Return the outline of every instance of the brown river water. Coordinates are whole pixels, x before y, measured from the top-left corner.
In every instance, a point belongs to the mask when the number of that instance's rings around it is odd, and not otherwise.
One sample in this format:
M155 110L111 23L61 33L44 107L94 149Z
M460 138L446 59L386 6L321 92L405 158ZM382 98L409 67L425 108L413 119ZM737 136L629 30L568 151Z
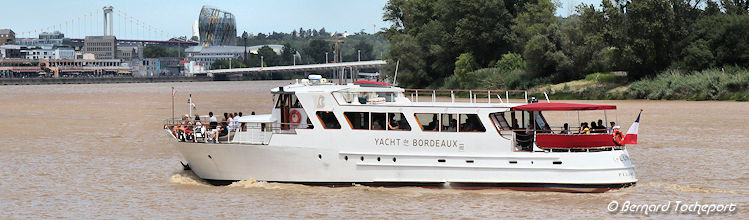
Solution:
M334 188L244 181L228 186L211 186L202 182L189 172L183 171L179 162L182 158L161 128L162 120L171 116L171 86L177 88L176 109L179 115L187 112L187 94L192 93L200 113L233 111L268 113L271 106L270 88L289 83L285 81L253 81L249 82L210 82L188 83L0 86L0 219L33 218L73 218L77 219L102 218L223 218L376 218L391 217L411 219L436 218L598 218L643 217L642 213L630 214L606 211L611 202L639 204L664 204L670 201L705 204L737 204L735 212L709 215L709 217L748 219L749 213L749 102L639 101L575 101L581 103L615 104L619 107L618 118L625 132L640 110L644 109L639 132L639 144L628 147L639 181L636 186L597 194L545 192L524 192L498 189L480 190L435 189L415 188L344 187ZM649 214L658 218L691 218L695 213ZM585 121L599 118L593 115Z

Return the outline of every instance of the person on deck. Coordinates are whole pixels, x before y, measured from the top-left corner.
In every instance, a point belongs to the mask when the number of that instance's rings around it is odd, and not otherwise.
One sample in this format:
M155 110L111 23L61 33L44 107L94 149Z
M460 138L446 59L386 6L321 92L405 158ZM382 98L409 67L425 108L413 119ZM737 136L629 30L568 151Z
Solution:
M388 126L389 130L399 130L400 128L397 121L394 120L394 114L390 113L389 114Z
M563 128L563 130L559 133L562 134L568 134L570 133L569 128L569 127L568 123L564 123Z
M218 121L217 119L214 115L213 112L209 112L209 129L216 129L217 123L218 125Z

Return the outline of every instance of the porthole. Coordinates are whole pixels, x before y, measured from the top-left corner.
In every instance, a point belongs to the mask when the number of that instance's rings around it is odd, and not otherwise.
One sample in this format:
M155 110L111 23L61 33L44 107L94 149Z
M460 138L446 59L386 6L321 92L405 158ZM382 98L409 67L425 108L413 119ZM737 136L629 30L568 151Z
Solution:
M379 157L377 157L377 161L381 161L381 158Z
M392 158L393 162L396 162L396 158L394 157Z
M466 160L466 163L474 163L474 160Z
M344 156L344 160L348 161L346 160L348 160L348 156Z
M447 161L444 159L438 159L437 161L441 163L443 163Z
M362 155L360 158L361 161L364 161L364 157Z
M553 164L556 165L561 165L562 163L562 161L553 161Z
M318 154L318 158L321 159L322 159L322 155L320 154Z
M517 161L509 161L510 164L517 164Z

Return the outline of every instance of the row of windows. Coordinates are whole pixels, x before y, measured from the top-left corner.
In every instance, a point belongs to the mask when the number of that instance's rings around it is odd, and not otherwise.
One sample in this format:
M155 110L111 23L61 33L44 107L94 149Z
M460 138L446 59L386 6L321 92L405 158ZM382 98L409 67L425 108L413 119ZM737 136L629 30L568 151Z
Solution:
M88 42L87 41L86 46L112 46L112 42Z
M111 51L114 49L110 47L87 47L86 50L89 51Z
M419 125L423 131L436 132L485 132L485 128L481 122L477 114L450 114L428 113L418 113L413 115L415 116ZM395 130L410 131L411 127L403 113L356 112L344 112L347 121L352 129L363 130ZM341 126L333 112L326 112L320 111L316 113L321 122L326 129L340 129Z

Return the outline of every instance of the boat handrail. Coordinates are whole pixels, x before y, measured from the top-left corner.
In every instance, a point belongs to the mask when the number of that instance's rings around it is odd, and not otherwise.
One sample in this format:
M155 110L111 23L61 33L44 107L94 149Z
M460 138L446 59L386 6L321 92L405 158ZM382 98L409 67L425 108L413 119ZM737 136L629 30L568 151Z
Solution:
M527 90L475 90L455 89L451 90L435 89L404 89L404 95L413 102L419 102L419 97L425 95L432 97L429 102L437 102L437 96L450 96L452 104L456 102L456 96L463 96L467 94L469 103L492 103L494 99L499 100L493 103L510 103L511 98L510 96L511 92L513 95L522 94L523 99L522 103L528 103L528 93L543 93L548 102L548 96L545 91ZM516 95L514 99L518 99Z

